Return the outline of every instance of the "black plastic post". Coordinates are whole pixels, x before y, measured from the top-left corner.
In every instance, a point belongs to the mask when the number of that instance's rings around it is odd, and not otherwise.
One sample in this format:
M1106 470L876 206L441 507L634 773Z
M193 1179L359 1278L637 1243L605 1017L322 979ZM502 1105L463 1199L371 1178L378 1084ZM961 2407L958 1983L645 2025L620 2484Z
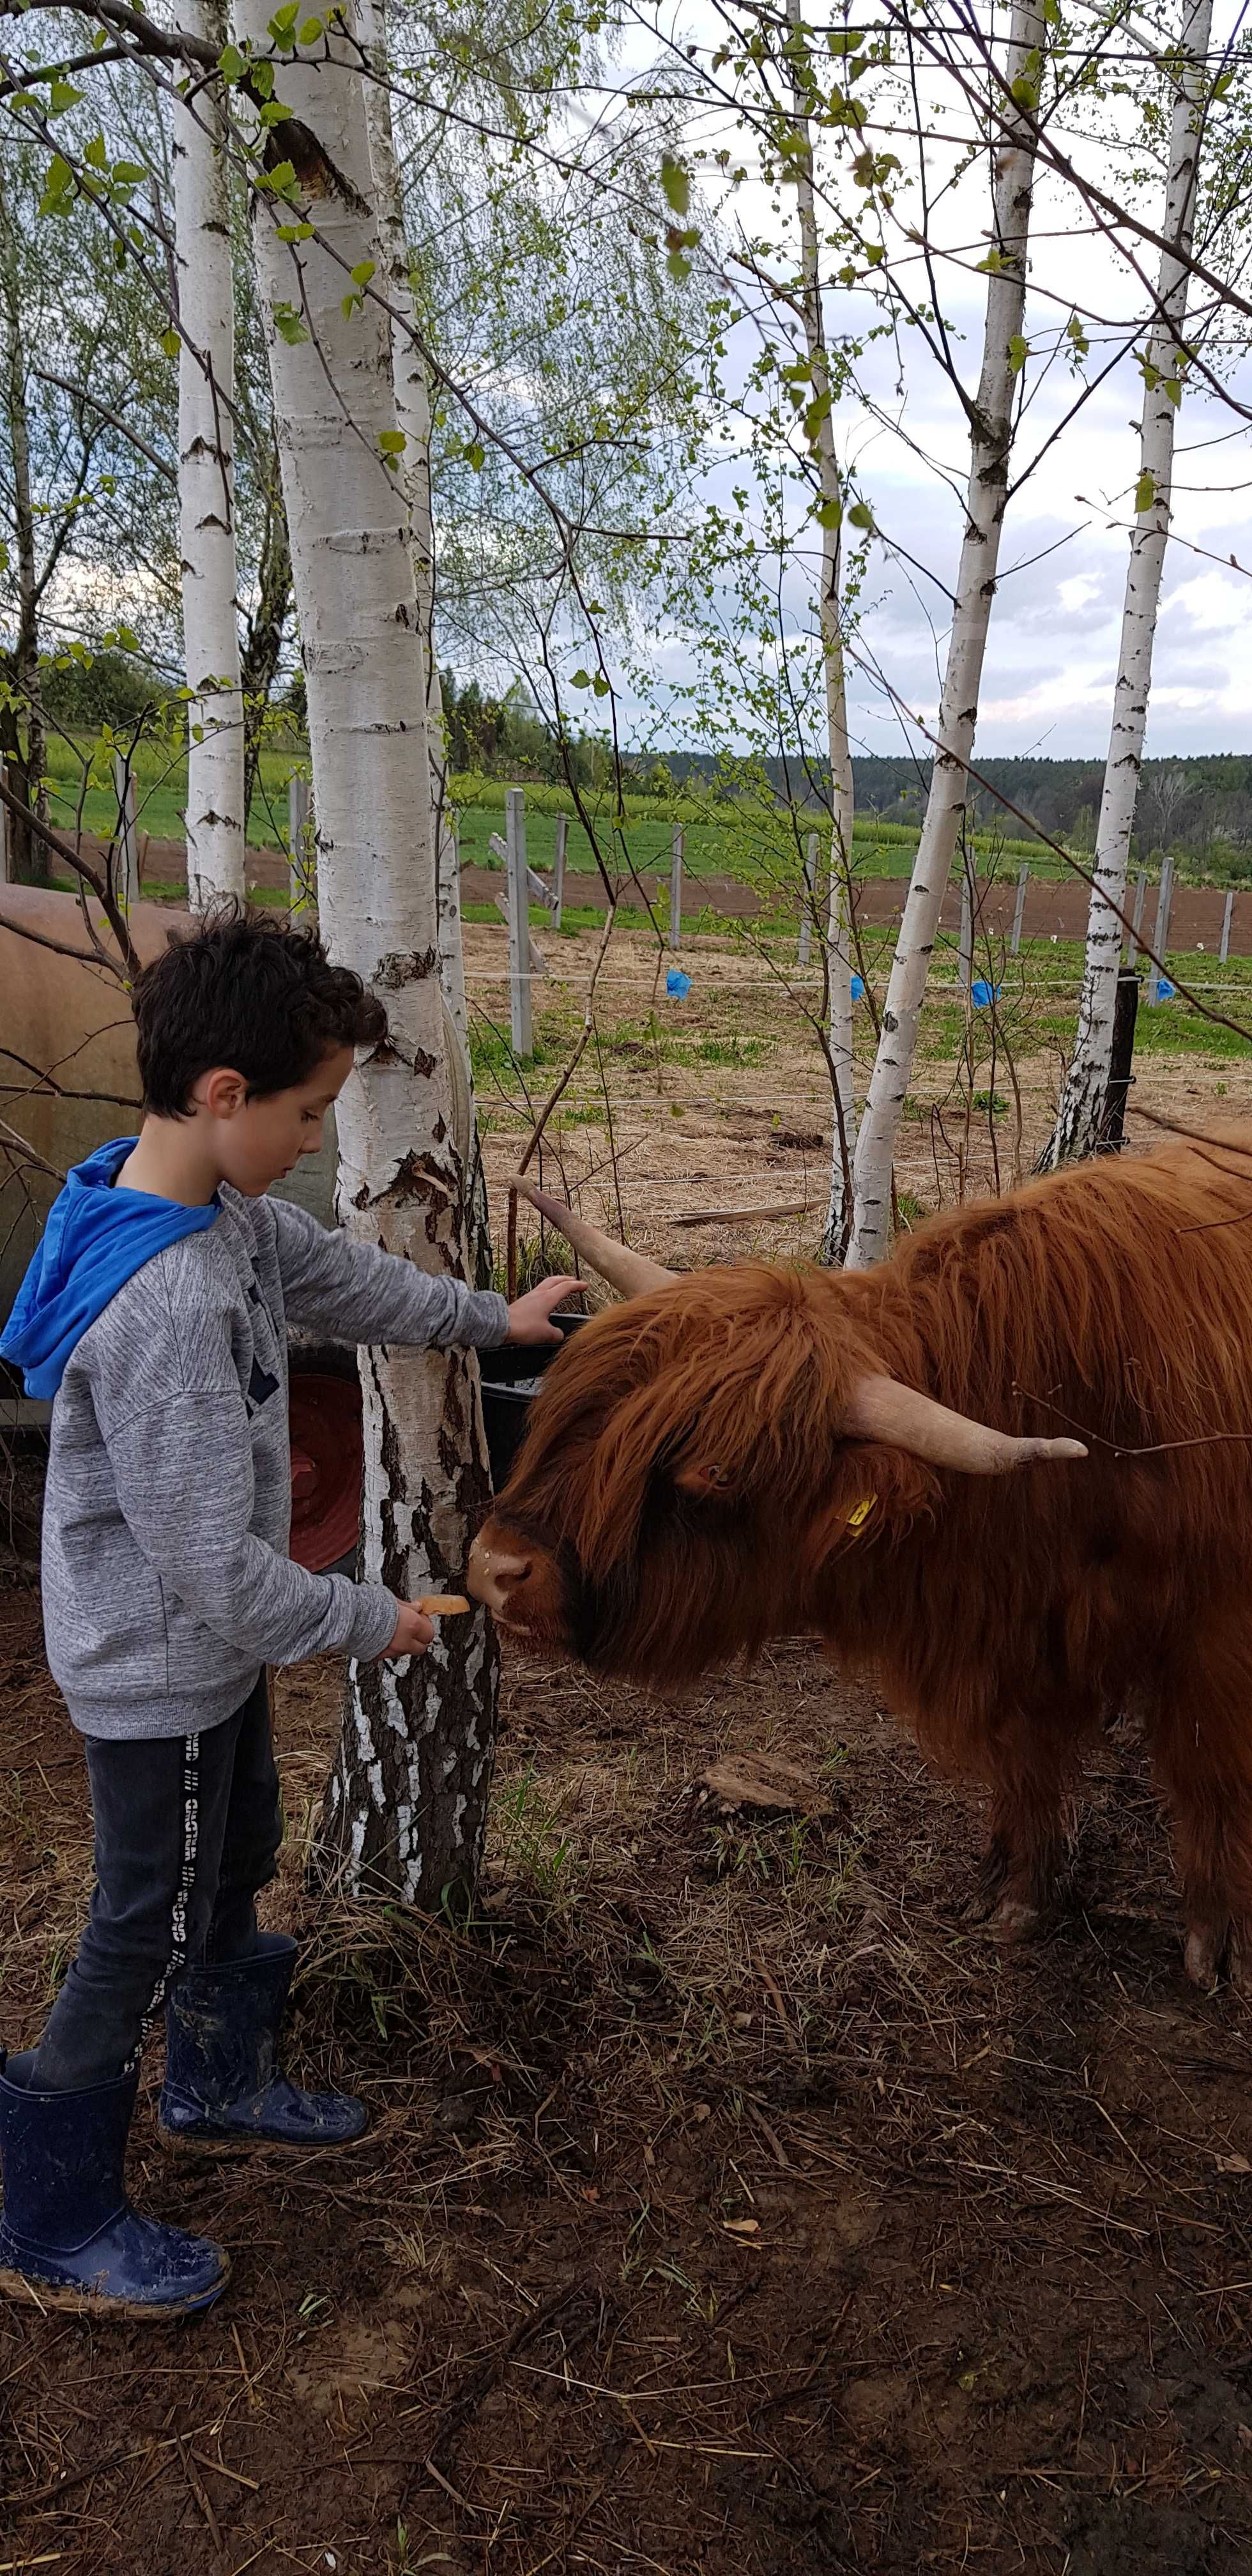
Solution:
M1110 1071L1100 1149L1105 1152L1120 1152L1124 1141L1124 1116L1129 1088L1134 1078L1131 1070L1139 994L1139 980L1133 969L1123 968L1119 973L1116 996Z

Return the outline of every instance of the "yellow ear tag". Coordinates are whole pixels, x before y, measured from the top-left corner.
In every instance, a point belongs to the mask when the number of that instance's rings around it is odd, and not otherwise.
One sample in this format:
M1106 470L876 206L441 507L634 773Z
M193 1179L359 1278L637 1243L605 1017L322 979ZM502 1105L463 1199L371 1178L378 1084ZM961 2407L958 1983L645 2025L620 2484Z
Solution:
M857 1502L848 1515L846 1525L849 1531L855 1533L860 1531L873 1508L877 1499L876 1495L871 1495Z

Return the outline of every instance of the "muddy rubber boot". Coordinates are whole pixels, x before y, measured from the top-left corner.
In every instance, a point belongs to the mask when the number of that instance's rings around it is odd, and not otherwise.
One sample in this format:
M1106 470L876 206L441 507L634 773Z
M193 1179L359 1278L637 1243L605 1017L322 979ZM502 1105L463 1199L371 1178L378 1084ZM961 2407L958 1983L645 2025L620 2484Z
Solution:
M230 2259L216 2243L140 2216L127 2201L123 2178L125 2147L137 2093L138 2072L77 2092L30 2090L34 2052L0 2060L0 2159L5 2193L0 2228L0 2293L47 2308L127 2321L166 2320L198 2313L215 2303L230 2276Z
M297 1953L295 1940L279 1934L260 1934L256 1951L244 1960L186 1970L173 1984L166 1999L167 2063L159 2115L163 2142L172 2147L212 2147L229 2153L274 2144L298 2148L339 2147L359 2139L368 2124L365 2105L349 2096L303 2092L278 2071L277 2042Z

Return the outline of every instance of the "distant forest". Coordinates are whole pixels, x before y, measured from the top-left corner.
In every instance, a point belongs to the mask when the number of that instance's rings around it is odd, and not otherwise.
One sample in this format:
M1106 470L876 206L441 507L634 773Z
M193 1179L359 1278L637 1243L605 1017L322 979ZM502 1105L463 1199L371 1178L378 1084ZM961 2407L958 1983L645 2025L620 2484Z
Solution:
M1219 754L1144 760L1133 854L1148 860L1165 852L1221 867L1225 876L1252 875L1252 754ZM988 786L971 789L970 806L980 827L993 829L1001 821L1007 839L1022 837L1022 824L997 801L1001 795L1031 823L1078 852L1093 852L1105 764L1098 760L978 757L975 763ZM891 822L919 822L929 786L930 763L867 755L853 760L856 809ZM727 776L727 763L675 753L667 765L674 782ZM778 795L787 796L789 782L784 762L768 761L765 768Z

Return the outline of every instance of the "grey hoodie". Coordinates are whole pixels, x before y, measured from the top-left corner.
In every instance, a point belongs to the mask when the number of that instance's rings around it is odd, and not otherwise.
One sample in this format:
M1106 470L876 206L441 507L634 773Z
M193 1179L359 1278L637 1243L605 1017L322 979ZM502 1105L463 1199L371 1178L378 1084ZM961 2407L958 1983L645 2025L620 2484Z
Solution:
M285 1201L244 1198L224 1184L217 1221L157 1254L116 1293L73 1350L54 1403L43 1528L43 1602L48 1659L76 1727L89 1736L128 1739L196 1734L228 1718L249 1695L262 1664L295 1662L331 1648L369 1659L388 1645L397 1605L386 1589L302 1570L287 1555L291 1508L286 1329L289 1320L341 1341L475 1347L498 1346L508 1329L505 1299L425 1274L393 1255L357 1245Z

